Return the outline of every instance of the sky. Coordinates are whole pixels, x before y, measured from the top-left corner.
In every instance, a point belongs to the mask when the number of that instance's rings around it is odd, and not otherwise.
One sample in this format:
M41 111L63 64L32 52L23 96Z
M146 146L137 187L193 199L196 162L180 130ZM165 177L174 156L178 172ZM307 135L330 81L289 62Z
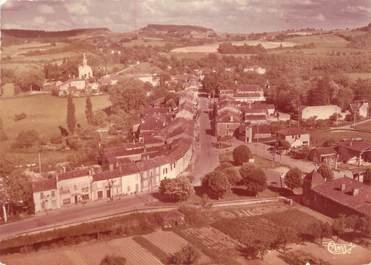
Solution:
M290 29L298 29L307 27L328 29L365 26L371 22L371 0L0 0L1 6L1 28L39 29L48 30L62 30L75 28L106 27L116 32L126 32L134 30L149 24L187 24L204 26L220 32L240 33L265 32Z

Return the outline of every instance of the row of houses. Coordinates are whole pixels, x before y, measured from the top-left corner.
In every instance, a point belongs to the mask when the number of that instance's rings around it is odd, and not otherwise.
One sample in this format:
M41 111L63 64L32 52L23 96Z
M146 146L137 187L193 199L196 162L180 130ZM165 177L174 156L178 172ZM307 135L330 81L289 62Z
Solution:
M46 178L33 182L33 198L36 213L42 212L67 206L92 201L117 198L143 192L152 192L158 190L161 180L175 178L183 174L191 165L192 157L194 153L195 141L197 129L194 120L196 116L198 105L193 99L197 93L192 89L187 89L180 96L182 103L175 112L167 108L152 107L147 110L140 124L136 126L136 134L139 140L132 143L123 144L117 147L103 148L102 167L76 169L72 171L58 173ZM179 115L187 104L188 115Z

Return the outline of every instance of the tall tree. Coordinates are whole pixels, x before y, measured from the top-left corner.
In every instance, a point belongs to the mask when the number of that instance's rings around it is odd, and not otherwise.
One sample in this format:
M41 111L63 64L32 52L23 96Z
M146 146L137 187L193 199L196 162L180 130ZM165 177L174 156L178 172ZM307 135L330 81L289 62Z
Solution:
M364 175L364 179L363 180L364 184L371 185L371 168L367 168L367 169Z
M322 177L328 181L333 179L334 177L334 173L331 169L327 164L321 164L317 171Z
M302 172L297 168L292 168L286 173L284 182L288 188L292 190L296 188L298 188L302 186Z
M90 125L94 123L94 119L93 108L90 96L89 95L86 99L85 113L86 119L88 124Z
M70 133L74 133L76 126L76 125L75 106L73 101L73 97L70 93L67 99L67 127Z

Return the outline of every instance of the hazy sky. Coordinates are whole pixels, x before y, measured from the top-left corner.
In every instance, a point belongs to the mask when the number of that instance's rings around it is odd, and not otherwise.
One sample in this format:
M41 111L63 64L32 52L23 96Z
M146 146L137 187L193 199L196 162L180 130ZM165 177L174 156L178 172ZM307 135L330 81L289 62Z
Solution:
M1 19L3 28L18 28L54 30L87 27L107 27L114 31L129 31L150 23L156 23L187 24L200 25L212 28L219 32L253 32L272 31L284 29L309 27L324 28L356 27L365 25L371 22L371 0L18 0L8 0L2 5Z

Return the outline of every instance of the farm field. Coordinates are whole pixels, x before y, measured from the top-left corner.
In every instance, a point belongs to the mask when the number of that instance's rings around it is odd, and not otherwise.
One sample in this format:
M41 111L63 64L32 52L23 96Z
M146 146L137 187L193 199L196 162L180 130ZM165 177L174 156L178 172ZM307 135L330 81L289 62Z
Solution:
M355 81L359 79L371 79L371 73L349 73L345 75L348 76L351 80Z
M187 241L176 234L172 232L168 231L159 231L143 236L145 238L155 245L160 248L165 252L169 254L173 254L178 251L183 247L187 245L188 243ZM168 243L171 242L171 244Z
M25 254L17 254L0 257L0 261L8 265L78 265L98 265L105 255L117 255L125 257L128 265L162 265L162 263L147 250L142 247L131 238L122 238L104 242L99 242L83 244L72 247L66 247L50 250L43 250L35 253Z
M49 137L60 133L58 127L59 125L65 126L66 122L66 111L67 99L48 95L34 95L36 96L31 96L15 98L8 98L0 99L0 116L3 120L4 125L4 129L10 140L10 141L14 139L20 131L34 129L39 132L42 137ZM84 110L85 112L85 97L75 98L74 99L76 110L76 116L77 122L83 126L86 124ZM109 98L106 94L101 96L95 96L91 98L94 111L108 107L110 104ZM14 114L26 113L28 118L18 121L14 121Z
M171 52L178 53L213 53L217 52L217 49L219 45L219 43L211 43L213 44L208 44L197 46L193 46L177 48L172 50ZM291 42L279 42L259 41L234 41L236 42L232 42L232 44L237 45L242 45L246 44L248 45L257 46L258 44L262 44L264 48L269 49L279 48L282 43L283 48L284 47L291 47L295 46L295 43Z

